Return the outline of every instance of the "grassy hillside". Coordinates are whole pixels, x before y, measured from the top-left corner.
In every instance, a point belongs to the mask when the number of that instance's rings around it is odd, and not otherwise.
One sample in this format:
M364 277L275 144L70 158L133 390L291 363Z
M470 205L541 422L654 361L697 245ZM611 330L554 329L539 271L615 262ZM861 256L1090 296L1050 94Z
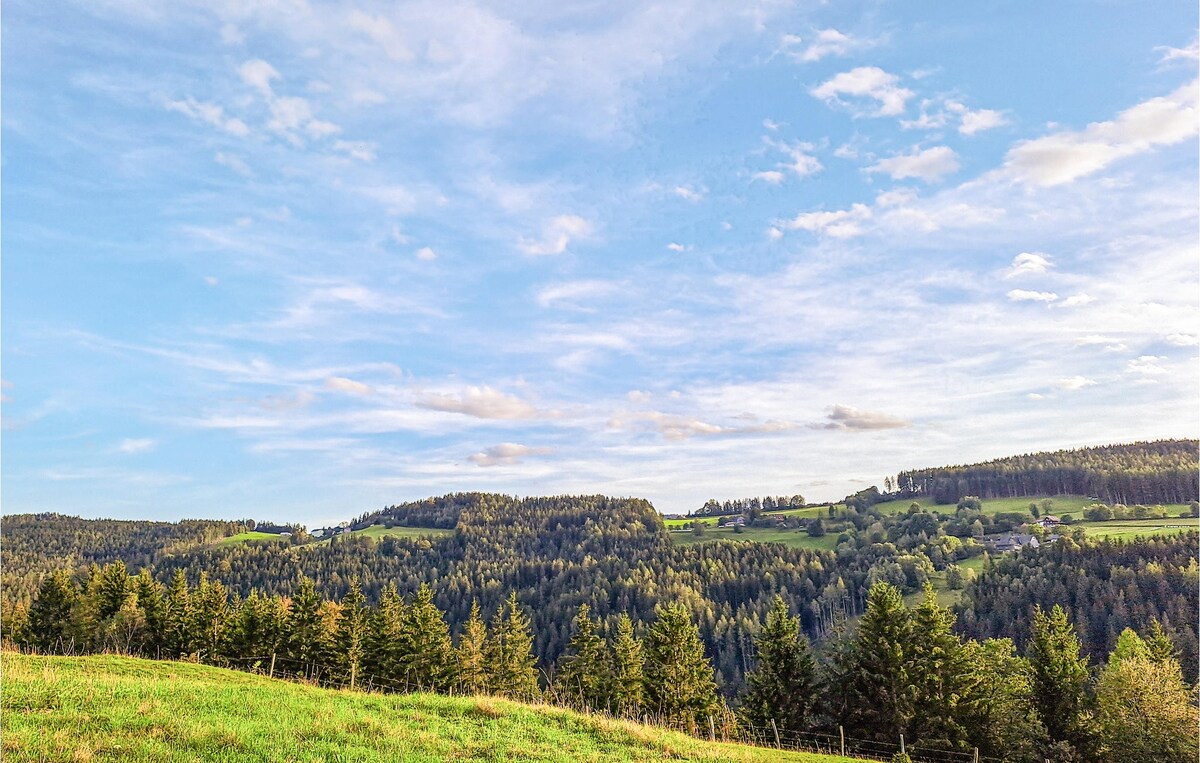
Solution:
M381 540L388 537L403 538L435 538L452 536L454 531L449 529L418 527L396 526L389 528L383 525L377 524L359 530L355 530L342 534L339 538L343 540L351 538L371 538L377 540ZM329 544L331 539L327 538L316 543L320 544Z
M490 698L455 698L428 694L380 695L322 689L213 667L112 656L42 657L5 653L0 658L3 675L3 760L7 761L403 761L407 762L458 761L735 761L749 763L835 763L850 759L706 742L638 724L580 715L569 711Z

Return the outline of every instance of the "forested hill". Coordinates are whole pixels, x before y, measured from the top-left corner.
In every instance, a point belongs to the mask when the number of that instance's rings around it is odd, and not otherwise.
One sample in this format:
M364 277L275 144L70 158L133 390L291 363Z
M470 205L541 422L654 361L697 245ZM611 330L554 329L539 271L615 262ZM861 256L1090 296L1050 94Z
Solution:
M1134 504L1185 503L1200 498L1199 456L1200 442L1193 440L1164 440L1019 455L975 464L919 469L899 472L895 486L905 497L930 496L938 503L953 503L968 495L984 498L998 498L1037 495L1085 495L1112 503Z

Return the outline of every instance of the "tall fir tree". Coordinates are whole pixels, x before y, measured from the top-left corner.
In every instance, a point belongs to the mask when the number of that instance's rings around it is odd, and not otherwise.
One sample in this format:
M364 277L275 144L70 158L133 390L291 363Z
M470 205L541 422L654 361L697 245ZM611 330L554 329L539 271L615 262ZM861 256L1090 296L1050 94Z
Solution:
M463 627L456 652L458 683L458 690L469 695L481 694L487 691L489 681L485 651L488 640L487 626L482 618L478 600L473 600L468 620Z
M611 673L607 644L599 633L599 624L591 618L589 605L585 603L580 606L574 621L575 631L559 663L558 673L555 677L555 691L561 700L575 707L597 711L609 709L611 698Z
M1095 744L1088 692L1089 684L1088 660L1080 655L1080 641L1061 606L1055 605L1048 616L1039 606L1035 609L1032 627L1032 638L1027 651L1032 673L1033 698L1040 720L1045 727L1051 744L1063 744L1056 754L1063 757L1074 755L1090 758Z
M163 586L154 579L147 568L142 568L134 581L134 587L137 604L145 623L145 636L139 650L148 657L161 657L165 628L165 607Z
M872 739L892 739L909 725L913 712L913 690L907 670L907 655L912 635L910 618L898 589L889 583L876 583L869 591L866 609L859 621L854 639L834 655L830 696L835 698L835 706L831 709L849 735Z
M85 647L77 618L80 596L78 589L69 572L61 569L43 577L39 590L29 609L28 618L18 640L20 645L42 653L57 654L73 654Z
M491 626L491 637L485 652L489 678L489 690L497 695L530 702L539 696L538 676L529 619L523 612L517 599L517 593L513 591L505 602L498 609Z
M403 675L401 660L403 636L406 618L406 605L394 583L390 583L381 594L379 604L371 614L366 642L366 652L364 658L364 672L371 676L370 680L378 680L385 688L402 685Z
M910 613L912 633L905 655L908 677L912 687L913 712L908 727L909 738L918 739L928 746L950 747L967 736L959 720L958 704L963 694L967 668L961 640L951 631L956 618L949 609L938 605L933 587L927 583L922 600Z
M658 606L656 611L657 619L648 631L644 644L645 656L645 679L648 708L671 724L696 724L700 717L715 710L718 706L713 668L705 653L698 629L685 605L680 602Z
M450 633L442 612L434 602L431 588L426 584L422 584L407 609L403 625L401 638L404 672L403 680L412 689L427 691L447 692L454 686L456 678L456 662Z
M357 577L351 579L348 591L342 599L338 615L338 624L335 642L335 650L344 674L342 680L352 686L357 686L359 673L362 669L370 626L370 611L366 605L366 600Z
M813 703L816 695L816 679L814 662L808 642L802 632L799 618L791 616L787 603L781 596L776 595L763 627L755 638L756 663L754 668L747 676L747 688L741 708L741 715L752 725L765 727L773 721L781 728L799 731L805 730L810 724Z
M644 672L644 659L641 641L636 638L632 621L627 613L621 613L617 620L612 646L612 700L614 711L625 717L637 717L642 711L645 699Z
M209 581L205 572L201 572L197 586L191 597L192 631L195 650L202 660L210 662L218 662L224 656L225 638L229 614L228 592L220 581Z
M163 649L166 656L176 658L193 653L191 592L184 570L177 570L173 576L164 600L164 616Z
M330 659L330 635L327 629L321 601L317 594L312 580L304 576L300 581L291 602L287 626L286 655L290 663L286 669L310 677L320 677Z

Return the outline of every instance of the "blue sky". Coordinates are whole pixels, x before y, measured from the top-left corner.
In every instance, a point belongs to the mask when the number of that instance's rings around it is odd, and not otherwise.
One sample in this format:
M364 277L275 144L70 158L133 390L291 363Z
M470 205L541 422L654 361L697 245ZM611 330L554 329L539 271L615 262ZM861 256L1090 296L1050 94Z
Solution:
M906 3L345 3L113 0L72 3L13 1L3 13L3 509L136 518L253 517L321 524L395 502L462 489L524 494L599 493L648 497L661 511L687 511L708 499L770 494L834 499L903 469L1061 447L1198 434L1197 7L1187 2Z

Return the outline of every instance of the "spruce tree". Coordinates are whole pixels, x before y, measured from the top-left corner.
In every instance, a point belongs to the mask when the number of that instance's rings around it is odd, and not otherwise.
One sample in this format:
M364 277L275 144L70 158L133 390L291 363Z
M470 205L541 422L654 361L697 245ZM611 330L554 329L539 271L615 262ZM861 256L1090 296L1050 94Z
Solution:
M1150 659L1155 662L1164 662L1177 660L1177 649L1166 633L1160 621L1154 620L1151 625L1150 633L1145 640Z
M80 595L76 585L67 571L61 569L43 577L38 593L30 607L27 621L21 632L19 640L20 645L42 653L55 654L73 654L84 647L76 618Z
M1080 656L1080 641L1061 606L1055 605L1048 616L1039 606L1035 610L1032 628L1032 638L1026 654L1031 666L1034 705L1052 743L1065 742L1075 753L1087 756L1093 745L1092 722L1087 692L1089 680L1089 672L1086 658Z
M137 605L141 611L145 624L145 637L139 649L147 656L159 657L164 643L165 625L165 605L162 585L153 578L147 568L142 568L134 582Z
M808 727L816 690L816 682L814 662L807 640L803 635L799 618L791 616L786 601L777 594L763 626L755 640L756 663L752 672L747 675L748 688L742 702L741 715L752 725L766 727L773 721L781 728L799 731Z
M860 619L854 639L835 651L832 671L834 690L830 693L839 700L833 711L845 727L848 735L876 739L890 740L907 727L913 713L912 700L913 691L907 669L907 654L912 636L910 619L898 589L889 583L876 583L869 591L866 611Z
M206 573L201 572L197 587L191 598L192 631L195 651L202 659L209 662L219 662L224 655L225 638L229 612L227 591L221 582L208 580Z
M312 580L305 577L300 580L290 606L287 624L286 655L290 663L286 669L311 677L318 675L329 658L329 636L321 606L322 602L316 593Z
M336 650L342 670L344 671L343 680L353 686L357 685L359 674L362 668L370 622L370 612L357 577L351 579L348 591L342 600L338 616Z
M491 625L491 638L485 651L490 683L489 690L498 695L525 701L533 700L539 696L537 672L529 619L521 610L514 590L504 604L499 607Z
M671 723L692 724L701 716L714 710L717 706L713 667L706 656L698 629L685 605L681 603L659 605L656 611L657 619L648 632L644 643L645 655L645 677L648 708Z
M920 740L927 745L949 747L965 739L966 731L958 721L958 703L962 695L967 669L960 639L951 631L956 617L946 608L938 605L933 587L927 584L923 599L911 612L912 635L905 655L908 676L913 692L913 712L908 728L909 738Z
M598 632L598 623L591 618L589 604L581 604L575 619L575 632L559 662L559 672L555 678L556 690L560 698L575 707L597 711L607 709L610 701L611 671L609 664L607 645Z
M641 713L645 700L644 681L644 662L642 644L635 636L632 622L628 614L622 613L618 618L612 646L612 698L613 706L617 713L626 717L636 717Z
M269 662L271 655L277 653L280 648L284 634L286 614L281 601L277 598L260 595L257 590L252 590L248 597L242 601L232 618L227 641L227 648L230 656L244 659L259 658L265 662Z
M392 582L386 587L381 595L379 604L371 614L369 631L366 640L366 651L364 657L364 672L379 680L384 686L394 688L402 685L403 673L401 662L402 643L406 617L406 605Z
M488 688L488 677L485 650L488 639L487 628L482 618L477 598L472 603L469 617L460 636L456 653L459 691L470 695L483 694Z
M184 570L176 570L164 600L164 618L163 649L166 656L175 658L190 654L193 650L191 603L191 594Z
M427 584L422 584L407 609L403 625L401 638L405 683L412 689L428 691L447 692L455 684L456 662L450 633L442 612L434 603L432 591Z
M110 618L122 609L130 595L134 593L134 587L131 580L124 562L119 560L105 566L101 572L95 589L96 605L96 617L102 622Z

